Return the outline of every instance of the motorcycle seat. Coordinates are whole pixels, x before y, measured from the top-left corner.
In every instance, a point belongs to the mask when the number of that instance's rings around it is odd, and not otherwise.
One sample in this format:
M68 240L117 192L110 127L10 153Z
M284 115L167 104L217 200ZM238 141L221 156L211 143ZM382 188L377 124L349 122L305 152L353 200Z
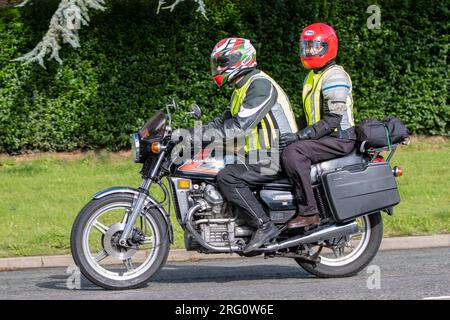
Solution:
M360 154L356 148L352 152L345 156L336 158L322 162L312 165L311 170L311 180L313 184L318 182L321 175L329 171L332 171L336 169L341 168L352 165L361 164L365 163L367 160Z
M265 189L291 189L292 187L292 186L289 180L286 176L284 176L280 178L273 181L269 183L265 183L263 187Z
M320 177L323 173L347 166L352 165L364 163L366 161L360 153L355 148L351 153L345 156L329 160L315 164L311 166L311 180L312 184L318 183ZM285 176L268 183L264 184L263 189L291 189L292 187L287 177Z

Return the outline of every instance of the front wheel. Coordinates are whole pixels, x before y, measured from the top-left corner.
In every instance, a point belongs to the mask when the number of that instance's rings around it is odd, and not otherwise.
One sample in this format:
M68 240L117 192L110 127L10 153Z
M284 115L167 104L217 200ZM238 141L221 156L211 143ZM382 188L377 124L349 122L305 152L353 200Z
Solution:
M111 194L103 198L90 201L80 212L73 225L71 236L71 252L74 260L83 275L92 282L106 289L130 289L142 286L152 278L163 266L167 259L170 245L168 227L165 220L159 211L153 208L142 211L137 219L128 243L128 247L119 246L118 241L123 231L133 203L133 195L123 194Z
M377 253L383 237L383 224L380 212L369 215L363 216L357 219L359 230L357 234L324 242L322 250L319 255L321 262L314 265L306 263L300 259L296 259L296 262L305 270L310 273L322 278L345 277L355 275L370 263ZM312 255L320 249L320 245L309 245L309 254Z

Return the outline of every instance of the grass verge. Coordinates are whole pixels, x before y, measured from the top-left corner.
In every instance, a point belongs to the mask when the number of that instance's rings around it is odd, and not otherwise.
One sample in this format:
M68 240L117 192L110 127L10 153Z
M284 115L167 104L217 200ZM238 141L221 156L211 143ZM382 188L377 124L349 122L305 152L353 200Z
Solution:
M114 153L99 152L54 154L50 153L25 155L13 157L0 154L0 257L63 254L69 253L69 237L71 226L78 212L95 192L111 186L139 186L141 181L139 173L140 167L130 161L127 152ZM402 202L395 208L393 217L384 216L385 236L427 235L450 232L450 143L448 138L437 137L435 138L413 138L411 145L400 147L393 159L392 164L402 166L405 173L398 181ZM173 214L172 218L175 234L175 248L183 248L183 234ZM157 188L151 191L158 193Z

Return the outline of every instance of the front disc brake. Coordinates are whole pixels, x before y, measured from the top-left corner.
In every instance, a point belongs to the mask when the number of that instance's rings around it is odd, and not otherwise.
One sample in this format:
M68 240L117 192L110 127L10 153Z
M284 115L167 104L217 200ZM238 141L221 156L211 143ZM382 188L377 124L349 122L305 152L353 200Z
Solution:
M120 260L126 260L131 258L135 254L137 250L133 248L127 248L119 245L118 241L122 233L125 228L125 223L116 223L111 225L108 230L105 234L103 238L103 247L110 257L116 258Z

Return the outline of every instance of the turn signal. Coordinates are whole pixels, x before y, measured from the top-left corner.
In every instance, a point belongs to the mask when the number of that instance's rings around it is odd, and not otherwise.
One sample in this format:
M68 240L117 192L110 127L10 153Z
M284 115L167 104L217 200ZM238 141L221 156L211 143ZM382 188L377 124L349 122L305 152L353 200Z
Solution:
M178 180L178 189L190 189L190 180L187 180L182 179Z
M156 154L160 152L161 150L161 146L159 142L156 141L151 144L151 151Z
M395 166L393 169L393 174L395 177L399 177L403 175L403 169L401 167Z

